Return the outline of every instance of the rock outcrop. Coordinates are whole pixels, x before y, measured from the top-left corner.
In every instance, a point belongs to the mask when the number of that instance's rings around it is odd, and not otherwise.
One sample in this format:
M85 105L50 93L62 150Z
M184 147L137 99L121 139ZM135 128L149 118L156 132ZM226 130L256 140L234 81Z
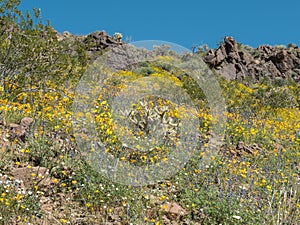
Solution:
M132 45L124 43L123 45L113 46L110 47L110 51L106 53L108 57L107 58L107 66L113 70L111 71L125 70L131 67L136 66L139 62L143 61L148 60L154 57L154 53L148 50L141 48L137 48Z
M280 80L289 78L300 84L300 49L295 45L291 44L287 47L283 46L274 46L264 45L254 48L237 43L233 37L224 37L224 42L215 50L211 49L207 52L203 59L210 68L215 70L219 74L229 80L239 80L257 82L263 79L276 80ZM84 45L87 52L91 57L92 61L96 60L99 55L97 52L108 49L110 49L109 58L108 62L113 70L117 70L128 69L129 65L133 65L143 59L149 59L156 55L155 52L148 51L145 49L140 49L123 42L119 36L110 36L104 31L97 31L90 34L83 36L74 35L68 32L61 34L57 33L58 40L71 39L75 39L81 41Z
M112 37L111 37L104 31L97 31L88 35L84 38L83 42L86 46L88 51L97 51L105 49L109 47L118 46L118 45L122 45L122 43L119 39Z
M219 74L229 80L237 79L242 80L249 79L255 82L265 78L275 80L289 78L293 79L295 82L300 83L300 50L296 45L291 45L287 48L284 46L277 46L273 47L266 45L260 46L256 49L238 44L232 37L225 37L223 43L215 50L209 50L204 59L205 62Z

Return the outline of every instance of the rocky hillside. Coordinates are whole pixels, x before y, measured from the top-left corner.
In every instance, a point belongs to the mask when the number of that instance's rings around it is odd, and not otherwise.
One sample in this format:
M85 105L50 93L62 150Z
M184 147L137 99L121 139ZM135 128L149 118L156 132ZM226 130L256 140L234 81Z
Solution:
M217 73L229 80L237 79L238 80L258 82L263 79L278 80L289 78L298 83L300 82L300 48L294 44L290 44L288 47L282 46L274 46L264 45L254 48L240 44L232 37L225 37L224 40L217 49L211 49L207 51L203 57L204 62ZM85 36L76 36L66 32L63 34L58 34L57 37L61 40L67 38L76 38L82 41L86 47L86 50L94 60L97 56L97 52L110 48L115 54L119 56L118 60L119 64L111 65L117 69L123 69L136 61L138 57L142 55L144 56L151 55L151 53L144 51L139 51L126 43L122 42L115 37L111 37L104 31L98 31ZM131 56L129 60L128 55Z
M220 47L215 50L209 50L204 59L204 60L210 67L215 69L221 75L230 80L237 79L242 80L249 79L254 81L258 81L263 78L266 78L274 80L281 79L290 78L299 83L300 81L300 49L291 43L287 49L285 46L274 46L262 45L255 49L247 46L240 45L231 37L224 37L224 42Z
M300 201L299 197L300 177L300 121L299 50L297 46L281 47L261 46L256 49L239 44L231 37L225 37L224 42L216 49L178 55L166 46L155 47L153 51L137 48L122 41L121 34L117 33L112 37L102 30L83 36L54 32L51 27L40 29L17 28L9 23L4 24L0 21L0 71L0 224L72 224L105 224L109 225L132 224L166 225L185 224L203 225L218 224L300 224ZM201 58L215 72L226 78L218 80L226 108L216 107L210 100L215 96L208 96L195 81L183 71L171 66L169 61L192 65ZM89 64L105 53L110 54L105 64L112 69L125 71L109 71L107 79L97 87L97 83L82 79L83 74L88 74ZM136 187L142 179L155 175L155 183ZM122 165L131 165L140 173L136 176ZM144 92L152 80L157 82L152 92ZM189 161L184 164L175 158L177 153ZM169 94L164 91L174 84L177 89ZM164 178L174 167L177 174ZM266 79L279 82L257 82ZM166 165L156 170L151 170L158 165ZM290 78L297 82L281 82ZM137 88L136 95L132 95L132 88ZM124 186L127 179L136 179ZM161 97L157 94L156 90L163 90ZM161 55L156 62L150 60ZM150 61L140 63L144 58ZM184 144L186 138L191 143ZM97 133L90 132L93 127ZM105 160L112 160L112 164Z

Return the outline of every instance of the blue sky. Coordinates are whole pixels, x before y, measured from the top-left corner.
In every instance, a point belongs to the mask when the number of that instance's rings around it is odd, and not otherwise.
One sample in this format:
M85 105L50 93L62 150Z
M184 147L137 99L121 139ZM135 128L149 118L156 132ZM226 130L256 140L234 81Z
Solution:
M255 47L264 44L268 44L272 45L294 43L300 45L300 0L253 0L249 1L233 0L187 0L183 1L153 0L149 1L135 0L114 0L110 1L96 0L83 0L79 1L69 0L23 0L21 9L41 8L43 20L49 19L56 30L60 32L67 31L76 34L87 34L97 30L106 30L111 36L116 32L121 32L126 39L126 37L132 41L151 40L159 40L171 42L181 45L187 48L191 48L194 44L198 45L207 44L212 48L216 47L216 43L220 42L224 36L233 36L238 42Z

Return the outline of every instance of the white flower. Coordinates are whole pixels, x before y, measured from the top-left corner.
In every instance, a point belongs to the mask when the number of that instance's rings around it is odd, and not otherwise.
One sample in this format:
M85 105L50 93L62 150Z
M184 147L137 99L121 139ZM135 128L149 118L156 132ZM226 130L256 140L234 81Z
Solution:
M242 218L239 216L233 215L235 216L231 216L234 218L240 220Z

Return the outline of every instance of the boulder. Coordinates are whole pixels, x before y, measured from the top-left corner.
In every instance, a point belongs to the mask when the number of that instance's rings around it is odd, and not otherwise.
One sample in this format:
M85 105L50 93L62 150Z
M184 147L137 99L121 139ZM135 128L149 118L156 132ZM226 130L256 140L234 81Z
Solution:
M20 125L27 128L28 127L34 122L33 118L27 117L25 117L21 119Z
M9 124L10 131L9 134L11 140L12 140L16 138L21 139L19 140L25 141L25 138L27 134L28 134L30 130L30 126L34 121L32 118L28 117L23 117L25 118L21 119L20 124L12 123Z
M183 216L187 214L186 210L181 207L178 203L174 202L175 203L168 203L164 204L162 208L163 208L166 214L169 218L177 218Z
M86 36L83 42L86 45L87 51L99 51L105 49L109 47L115 46L122 45L122 41L121 43L120 40L117 39L109 36L105 31L96 31Z
M21 168L14 168L12 171L13 178L21 181L21 185L23 189L30 189L36 184L41 187L42 186L46 187L50 185L52 181L49 175L49 171L47 168L43 167L33 167L31 168L25 167Z
M214 69L222 76L229 80L233 80L237 79L240 80L251 79L255 82L259 82L262 78L266 78L270 80L274 80L290 78L299 84L300 80L300 49L294 45L287 48L284 46L277 46L273 47L268 45L262 45L255 49L248 46L239 45L234 39L233 37L225 37L223 43L215 50L209 50L204 57L204 60L210 68Z

